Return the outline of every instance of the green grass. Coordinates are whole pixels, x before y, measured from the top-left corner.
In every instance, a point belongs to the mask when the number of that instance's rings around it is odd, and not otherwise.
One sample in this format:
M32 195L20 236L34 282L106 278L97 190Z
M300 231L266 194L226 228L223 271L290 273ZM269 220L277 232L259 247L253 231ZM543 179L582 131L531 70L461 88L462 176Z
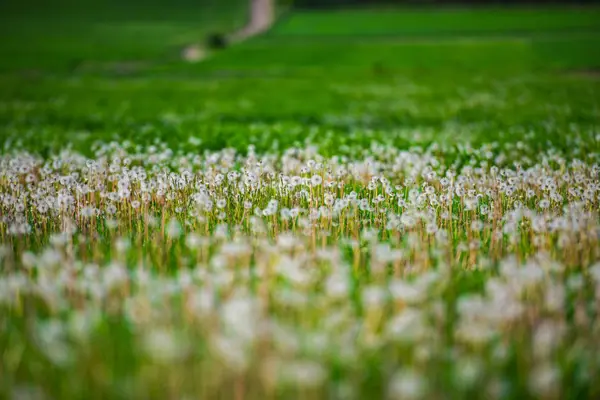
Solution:
M190 1L186 0L177 0L168 6L163 2L104 2L100 3L87 1L71 3L63 0L50 5L35 1L23 4L7 3L4 10L0 10L0 47L2 54L0 61L0 72L31 70L46 72L71 71L92 66L101 63L132 62L145 63L178 58L181 50L185 46L198 43L203 44L207 33L231 31L242 26L246 18L245 2L238 0L217 1L213 0Z
M468 34L509 35L528 33L536 34L550 32L560 32L572 30L598 30L600 26L600 8L573 7L569 8L561 7L541 9L537 8L518 8L446 9L426 9L422 10L402 9L317 11L298 12L281 21L271 33L276 36L359 36L363 35L418 36L458 35Z
M534 72L549 72L600 65L600 57L595 50L600 41L600 32L592 34L572 34L542 38L476 38L425 40L417 41L396 39L368 40L294 40L266 37L240 45L220 55L205 66L208 70L235 68L268 71L329 71L333 74L352 75L369 75L378 70L383 74L409 75L426 80L427 76L418 77L418 73L427 73L435 76L446 75L465 76L469 73L484 74L488 76L504 76Z
M39 11L17 9L5 14L0 45L0 133L9 147L17 140L46 152L68 143L84 151L92 141L127 137L137 141L166 140L172 145L185 145L190 135L198 136L208 148L234 147L244 149L251 141L263 149L302 141L306 137L326 138L324 151L335 150L340 142L353 141L347 133L357 129L371 129L374 135L402 147L413 140L408 132L421 131L427 142L443 136L455 143L463 141L509 140L531 130L552 141L564 141L564 135L558 134L574 124L583 131L593 131L598 123L598 78L591 70L600 66L600 32L594 24L597 8L526 10L378 11L291 14L267 34L218 53L202 64L187 64L178 57L181 46L201 40L205 32L233 25L244 12L230 14L216 3L209 9L186 1L175 7L137 7L69 8L67 13ZM495 37L479 32L480 23L498 14L505 34ZM286 35L289 24L297 27L292 31L308 33L322 25L351 29L352 36L325 31L314 38L308 34ZM385 37L371 36L373 26L401 27ZM470 30L469 36L449 34L454 25ZM412 37L409 19L419 28L418 37ZM572 30L576 25L586 30Z
M42 85L37 81L10 85L4 82L6 98L0 109L0 120L7 138L23 141L26 146L44 150L58 149L68 143L80 150L89 149L89 143L95 140L131 139L142 143L160 139L174 146L186 146L190 135L202 139L204 148L217 149L227 146L243 149L252 142L264 151L275 146L285 147L309 138L322 142L324 152L339 152L338 144L362 142L366 147L372 137L403 147L414 141L439 141L444 144L455 144L469 141L480 143L492 140L511 141L521 139L529 130L543 136L544 140L535 137L530 140L543 148L547 142L562 143L569 137L560 133L576 128L582 132L593 132L598 122L598 106L597 87L586 78L550 75L536 76L469 79L457 85L443 77L429 78L417 86L412 78L379 78L375 75L362 77L363 85L357 88L354 79L346 78L333 82L317 77L230 77L193 80L181 78L143 78L119 80L91 77L76 80L44 79ZM346 133L368 129L363 139ZM413 137L414 130L423 132L420 137ZM314 94L315 86L319 87L319 95Z

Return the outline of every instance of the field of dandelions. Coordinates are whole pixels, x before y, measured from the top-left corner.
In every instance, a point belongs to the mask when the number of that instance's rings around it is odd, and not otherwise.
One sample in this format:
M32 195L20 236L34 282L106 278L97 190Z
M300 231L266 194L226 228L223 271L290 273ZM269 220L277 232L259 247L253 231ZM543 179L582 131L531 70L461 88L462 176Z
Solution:
M536 398L597 397L600 393L600 326L597 314L600 308L600 188L598 156L574 145L566 151L552 148L536 154L524 143L446 149L435 144L407 149L377 145L349 156L322 156L316 146L291 147L279 152L258 153L251 145L244 151L175 152L165 145L137 146L128 142L96 143L89 157L68 149L45 158L23 150L7 151L0 156L0 322L3 383L16 398L77 398L102 397L183 399L356 398Z
M209 33L233 30L248 0L8 1L0 2L0 399L21 400L213 400L298 400L600 399L600 7L405 9L290 11L268 33L210 54L204 62L188 63L180 55Z

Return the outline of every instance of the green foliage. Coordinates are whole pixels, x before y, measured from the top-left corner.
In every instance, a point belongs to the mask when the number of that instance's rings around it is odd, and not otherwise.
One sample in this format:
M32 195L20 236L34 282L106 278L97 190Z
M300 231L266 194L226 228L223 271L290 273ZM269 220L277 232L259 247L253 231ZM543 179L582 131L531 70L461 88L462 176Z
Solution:
M495 7L468 9L458 7L445 9L366 9L323 11L300 11L292 14L277 25L271 34L279 36L392 36L396 35L434 37L476 34L495 35L516 35L531 34L538 35L551 33L575 31L598 31L600 27L600 7L579 8L559 7L538 8L532 7L510 8L501 8Z
M337 151L353 144L367 147L373 139L399 146L436 141L445 145L468 141L476 143L490 140L513 141L525 138L541 149L549 142L566 147L564 131L593 131L597 125L599 80L593 68L600 66L600 33L591 27L598 10L532 10L435 12L431 11L300 13L280 22L272 32L213 55L205 63L189 64L179 57L184 44L200 43L213 26L227 27L232 19L224 7L215 19L203 17L203 7L156 7L156 14L130 14L108 7L100 17L63 15L65 21L22 14L1 27L4 37L0 44L0 134L6 147L19 142L48 154L68 143L85 152L93 141L128 138L147 143L159 138L173 146L189 147L190 135L200 140L200 148L217 149L227 146L244 150L251 143L261 150L283 148L310 139L321 143L324 152ZM498 37L474 33L488 26L480 22L497 15L507 24ZM473 33L468 37L444 34L460 28ZM387 29L391 37L370 36L375 28ZM352 27L352 36L343 35L345 27ZM577 25L586 31L572 31ZM319 32L320 26L332 30Z

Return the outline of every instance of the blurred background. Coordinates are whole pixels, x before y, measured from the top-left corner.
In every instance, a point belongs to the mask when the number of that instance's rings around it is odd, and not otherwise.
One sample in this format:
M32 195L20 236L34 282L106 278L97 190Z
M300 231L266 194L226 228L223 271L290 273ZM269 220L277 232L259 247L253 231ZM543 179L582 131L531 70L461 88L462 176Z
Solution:
M100 0L3 0L0 4L0 71L21 68L49 67L73 69L95 61L118 60L153 60L170 61L177 57L186 46L222 47L224 41L238 39L235 35L254 21L264 30L275 23L275 27L267 36L277 39L310 35L331 36L361 36L384 35L403 39L408 36L506 34L514 35L534 32L538 34L561 31L597 31L599 22L597 12L585 9L586 5L599 4L597 0L569 1L529 1L525 3L514 0L495 1L467 0L461 2L440 0L159 0ZM479 10L478 13L463 12L469 8ZM461 9L462 13L446 12Z
M347 137L339 134L358 129L380 131L384 137L397 138L390 130L437 132L426 137L432 140L460 128L462 138L478 141L515 131L515 138L530 130L557 131L575 123L592 126L598 122L598 88L600 73L600 5L598 1L559 2L477 1L456 2L424 0L403 1L347 0L3 0L0 4L0 135L6 148L17 142L55 150L67 143L86 152L91 141L131 138L141 142L163 139L173 145L187 144L190 134L199 137L204 148L245 147L249 142L265 149L301 142L311 135L322 137L325 130L333 143L342 143Z

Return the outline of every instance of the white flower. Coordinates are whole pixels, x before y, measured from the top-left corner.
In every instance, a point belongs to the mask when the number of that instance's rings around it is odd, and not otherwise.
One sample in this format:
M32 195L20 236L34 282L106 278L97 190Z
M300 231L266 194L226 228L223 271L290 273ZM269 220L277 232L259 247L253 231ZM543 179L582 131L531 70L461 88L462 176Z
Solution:
M181 225L177 219L173 218L171 219L170 219L166 227L166 231L167 237L171 238L172 239L177 239L181 236L182 232L182 228Z
M420 288L418 288L403 281L399 280L394 280L390 282L389 287L390 292L395 300L400 300L410 304L419 302L426 296L426 292Z
M326 282L326 291L328 295L333 298L343 299L348 297L349 288L350 289L348 280L346 277L338 275L331 275Z
M404 310L399 314L389 319L386 330L388 337L394 340L405 341L413 341L424 337L427 332L427 328L424 322L423 316L421 312L415 309L408 308Z
M404 370L396 373L392 378L390 383L389 392L390 398L401 400L407 399L408 400L424 398L426 391L426 381L420 374L412 370Z
M282 363L280 372L282 381L296 386L308 388L315 388L322 385L327 377L327 372L321 365L314 361L304 360L296 360L290 362Z
M124 284L128 279L128 275L127 270L124 266L118 263L114 262L107 266L103 270L103 281L106 288L110 289L110 288Z
M230 369L238 373L240 373L247 369L249 361L248 358L248 352L244 344L231 338L224 336L218 336L214 335L211 340L211 349L226 365Z
M558 369L552 365L548 364L537 366L530 372L529 381L529 388L534 395L542 398L551 396L557 393L557 390L560 384L560 373Z
M456 372L455 379L458 386L464 388L470 388L476 385L477 382L482 373L483 367L479 361L472 359L459 359L456 364L459 366L455 371Z
M363 303L367 308L376 307L381 307L386 299L386 294L383 288L373 285L367 287L363 289L362 293L362 297Z
M277 246L281 247L284 250L290 250L294 248L297 244L298 242L294 236L290 233L281 233L277 238Z
M151 330L144 335L143 341L146 354L153 360L157 362L170 363L181 361L186 356L187 352L186 345L182 337L176 337L172 331L160 328L156 328Z
M118 253L124 253L129 249L130 245L130 241L126 238L118 238L115 242L115 248Z
M201 237L194 233L189 233L186 237L185 241L186 245L189 249L195 249L200 246L202 242Z
M22 265L28 269L33 269L37 262L37 257L33 253L29 251L25 251L22 255Z
M38 265L43 269L54 267L59 265L62 259L62 254L58 251L53 249L47 248L42 253L38 260Z

